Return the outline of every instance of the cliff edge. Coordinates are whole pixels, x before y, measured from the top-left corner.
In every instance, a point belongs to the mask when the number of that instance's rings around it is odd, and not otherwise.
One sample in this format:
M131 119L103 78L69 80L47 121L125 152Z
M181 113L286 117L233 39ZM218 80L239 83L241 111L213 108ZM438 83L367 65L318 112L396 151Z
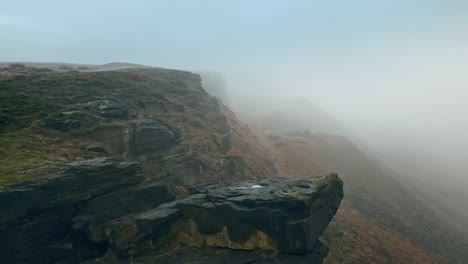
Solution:
M269 179L254 181L245 181L225 186L214 185L200 186L187 193L185 198L179 199L162 183L144 181L140 163L111 158L98 158L66 165L62 174L25 182L4 188L0 192L0 260L5 263L79 263L86 260L109 263L126 263L131 260L135 263L205 263L209 262L244 263L264 263L268 262L287 263L321 263L329 250L318 240L337 211L343 196L342 182L337 175L303 180Z

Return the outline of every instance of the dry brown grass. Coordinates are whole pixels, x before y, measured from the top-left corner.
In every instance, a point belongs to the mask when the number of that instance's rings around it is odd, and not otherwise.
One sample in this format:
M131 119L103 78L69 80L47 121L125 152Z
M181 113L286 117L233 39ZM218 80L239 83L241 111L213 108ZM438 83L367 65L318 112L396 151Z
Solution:
M330 252L325 261L326 264L361 263L378 263L425 264L448 263L446 259L438 256L434 256L425 249L415 244L392 231L381 227L353 208L345 201L341 206L334 220L323 235L324 242L330 246Z

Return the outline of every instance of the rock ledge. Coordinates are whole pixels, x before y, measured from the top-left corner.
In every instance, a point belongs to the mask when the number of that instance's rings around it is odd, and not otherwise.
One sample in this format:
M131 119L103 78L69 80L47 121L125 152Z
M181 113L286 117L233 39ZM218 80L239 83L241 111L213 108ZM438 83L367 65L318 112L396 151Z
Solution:
M130 215L109 223L105 228L105 232L112 246L112 251L120 258L142 258L142 262L175 263L200 263L211 260L215 256L221 261L232 263L275 261L298 263L321 263L328 250L318 239L324 231L335 214L343 197L342 182L335 173L329 176L307 180L268 180L242 182L227 186L213 185L199 188L197 193L184 199L164 204L144 213Z
M173 188L157 181L145 181L140 163L114 158L97 158L65 165L61 173L44 178L30 181L0 189L0 263L7 263L136 263L321 263L328 250L318 239L334 216L343 197L342 181L335 175L306 180L269 179L254 181L245 181L226 186L210 185L189 188L182 199L177 199Z

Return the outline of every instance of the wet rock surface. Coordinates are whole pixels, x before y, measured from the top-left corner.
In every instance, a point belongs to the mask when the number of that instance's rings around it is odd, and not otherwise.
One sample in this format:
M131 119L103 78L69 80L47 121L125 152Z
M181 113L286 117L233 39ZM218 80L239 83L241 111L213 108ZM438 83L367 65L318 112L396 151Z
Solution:
M99 237L102 224L127 214L149 209L162 203L174 199L165 186L152 183L145 183L140 163L111 158L97 158L65 165L63 173L40 179L30 181L0 189L0 263L52 263L59 261L66 263L76 263L83 259L102 254L102 244L94 242Z
M294 251L305 257L324 248L313 239L302 238L298 247L271 241L285 238L277 227L295 219L300 222L306 220L293 217L289 220L281 216L292 212L267 207L267 203L260 203L265 197L259 193L258 207L245 204L247 200L227 203L209 200L214 195L228 195L213 192L222 186L193 187L208 183L220 183L227 185L248 179L261 179L278 174L271 154L236 116L217 99L208 95L201 85L200 76L188 72L154 68L102 72L46 71L35 69L20 71L0 71L0 86L4 94L1 101L6 114L1 116L0 125L3 131L9 131L0 154L0 173L3 186L0 190L0 263L79 263L85 260L95 263L97 258L104 263L127 263L139 258L140 263L151 263L165 255L168 263L187 262L189 258L206 264L219 261L209 259L213 252L225 252L227 256L235 255L247 259L255 259L259 256L291 256ZM114 227L122 219L135 224L122 232ZM268 214L281 215L277 223ZM203 242L209 237L210 242L220 246L210 246ZM134 237L133 226L142 237ZM138 215L147 217L137 220L132 218ZM20 161L15 171L10 167ZM62 165L81 159L85 161ZM183 199L174 204L169 204L176 199ZM305 206L296 210L309 210ZM238 223L232 222L238 217Z
M141 263L267 263L320 263L327 253L327 249L318 239L336 212L343 196L341 180L335 175L307 180L272 180L246 181L226 186L208 185L191 188L184 199L175 200L175 189L156 181L145 181L140 163L114 158L96 158L65 165L62 173L48 177L2 188L0 192L0 262L5 263L77 263L87 260L93 262L109 258L116 263L127 263L131 260Z
M136 149L137 153L150 153L155 152L161 148L173 142L177 139L177 134L172 131L166 126L159 123L152 123L148 124L144 124L138 125L136 129L135 140Z
M326 248L318 239L324 231L335 214L343 197L341 180L335 175L309 180L267 180L242 182L227 186L212 185L201 188L198 192L184 199L161 205L155 209L139 214L128 216L110 223L104 228L112 249L118 258L141 259L142 263L153 261L159 263L205 263L215 257L217 262L242 263L320 263L328 252ZM172 252L168 258L167 252Z
M98 143L94 144L93 144L86 147L87 152L88 151L102 153L107 153L107 151L104 145L100 144L96 144Z

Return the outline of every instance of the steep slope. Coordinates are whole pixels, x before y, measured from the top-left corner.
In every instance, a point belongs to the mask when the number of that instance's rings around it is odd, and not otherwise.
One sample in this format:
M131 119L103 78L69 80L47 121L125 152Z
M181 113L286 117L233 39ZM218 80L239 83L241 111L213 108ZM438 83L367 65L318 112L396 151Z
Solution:
M442 150L438 153L434 153L430 151L416 150L412 144L404 144L404 141L400 141L384 134L389 141L383 144L383 151L378 152L382 160L403 175L409 175L408 179L412 186L427 206L433 209L440 217L444 218L461 232L468 236L468 230L465 223L468 223L468 195L465 190L468 188L468 181L464 179L466 168L463 167L461 160L464 156L456 152L464 149L462 141L461 145L456 147L457 150L449 152Z
M320 107L308 99L299 97L282 105L278 106L277 110L264 114L238 113L240 118L250 126L255 131L275 133L282 133L300 130L308 130L312 133L318 133L331 134L346 135L350 134L335 118Z
M430 252L437 255L443 255L451 258L454 263L458 260L463 259L466 253L466 240L447 223L420 201L412 186L405 185L398 176L368 158L353 144L348 140L340 136L322 135L297 136L287 135L265 135L264 140L271 145L277 155L277 161L279 173L285 175L315 174L320 175L326 172L335 171L342 175L345 185L345 199L350 207L359 212L361 217L366 217L368 221L377 223L381 228L396 232L401 236L417 245L423 246ZM365 234L366 230L362 230L357 234ZM354 219L345 215L345 219Z
M28 68L10 69L0 70L0 93L1 139L0 182L7 184L39 176L42 166L49 163L73 161L91 156L120 156L141 161L145 164L144 171L147 178L164 180L176 184L195 184L199 182L232 182L240 179L259 177L276 174L274 167L259 141L252 134L240 135L238 130L242 127L222 104L207 94L201 86L199 76L186 72L153 68L98 72L54 71L43 69ZM255 160L238 155L239 151L255 155ZM46 165L44 173L48 173L54 167Z
M108 71L56 71L26 67L12 67L0 70L0 234L0 261L6 263L134 263L198 263L202 262L257 263L321 263L329 250L318 240L337 211L343 197L343 181L335 174L319 178L289 180L278 177L271 151L226 107L205 92L199 76L188 72L155 68Z
M197 71L193 72L200 75L202 80L202 84L204 88L209 94L218 98L222 100L225 105L230 105L231 101L229 94L226 88L226 80L224 76L220 73L212 71Z
M339 212L324 234L323 239L325 243L331 246L330 252L324 263L334 264L349 263L448 263L446 258L435 256L425 248L413 242L391 229L383 227L377 223L370 217L362 213L356 209L348 202L344 202L341 206Z
M399 199L404 193L404 189L396 178L397 176L393 175L378 164L371 160L356 146L349 140L341 136L321 134L315 134L290 133L281 135L264 135L264 139L281 159L277 163L280 175L320 175L326 172L336 171L347 181L352 184L346 188L359 188L376 197L384 198L389 201Z
M433 260L437 260L437 255L447 257L452 263L459 263L468 257L468 238L442 216L443 211L434 212L441 201L431 201L421 193L421 189L427 187L428 183L418 184L390 169L374 157L368 155L370 153L364 144L365 151L349 140L340 135L350 135L347 131L324 111L316 111L317 108L312 105L297 103L294 111L273 112L263 117L249 118L248 114L241 115L251 128L255 129L276 154L275 161L279 174L284 176L320 174L331 172L338 172L343 178L345 182L345 206L351 206L342 210L349 213L351 209L360 214L353 214L360 217L349 217L350 220L357 219L364 221L378 223L377 227L382 229L382 234L390 234L384 230L397 233L402 240L409 240L428 255L433 255ZM412 249L398 253L408 257L412 254ZM354 239L346 239L342 245L352 248L349 243ZM351 224L357 229L362 228L358 220ZM331 256L339 256L338 252L332 249ZM294 114L300 111L301 105L305 107L302 114ZM366 234L365 229L355 234ZM374 255L383 254L374 250ZM326 132L322 132L324 127L327 127ZM322 124L335 124L326 126ZM363 144L357 139L358 144ZM379 243L382 248L384 243ZM312 112L316 114L306 114ZM318 131L322 133L313 133Z

